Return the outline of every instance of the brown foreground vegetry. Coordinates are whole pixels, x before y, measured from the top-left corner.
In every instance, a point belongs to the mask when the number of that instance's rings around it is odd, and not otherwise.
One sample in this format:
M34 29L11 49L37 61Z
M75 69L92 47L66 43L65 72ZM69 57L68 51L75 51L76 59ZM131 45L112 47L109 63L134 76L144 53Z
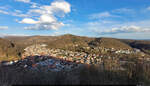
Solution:
M132 84L137 84L141 82L143 82L144 86L150 85L150 73L149 75L150 69L145 69L150 66L146 65L144 65L139 63L136 65L130 64L128 65L128 69L127 71L123 71L119 70L115 71L105 69L103 70L98 66L91 65L90 67L85 66L87 65L82 65L82 66L69 72L63 71L56 72L52 71L46 71L47 69L40 68L38 69L40 70L36 71L25 69L18 69L14 67L1 67L0 70L0 86L9 86L17 84L18 85L43 85L47 84L52 85L58 85L56 84L63 85L77 85L81 84L88 85L95 85L114 84L121 84L125 85Z

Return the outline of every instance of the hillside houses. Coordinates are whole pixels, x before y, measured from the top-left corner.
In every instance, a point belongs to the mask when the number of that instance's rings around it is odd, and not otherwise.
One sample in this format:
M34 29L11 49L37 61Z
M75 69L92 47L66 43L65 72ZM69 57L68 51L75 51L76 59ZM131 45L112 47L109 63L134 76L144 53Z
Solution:
M37 45L33 45L26 48L25 49L24 57L28 56L41 55L45 55L50 56L61 59L68 61L70 61L80 63L93 64L97 64L102 62L102 58L110 58L108 59L114 58L113 59L116 57L113 58L114 57L109 56L105 56L101 54L88 54L84 52L75 52L67 50L57 49L47 49L46 46L48 45L44 44L35 44ZM118 49L112 48L96 47L92 49L97 50L101 51L101 50L105 52L109 52L117 54L128 54L137 53L141 53L139 49L135 49L135 48L132 50L127 49L125 50Z
M78 67L79 64L102 64L104 63L104 59L112 60L116 60L120 61L114 56L112 56L108 54L104 54L98 53L100 54L93 53L79 52L75 52L67 50L57 49L47 49L46 46L48 45L44 44L37 44L35 45L31 45L24 49L25 51L22 55L22 60L18 61L3 62L2 64L5 65L14 65L19 66L25 68L27 68L36 69L36 68L41 66L46 67L53 71L60 71L64 69L70 69ZM127 54L138 53L142 53L141 51L137 49L131 50L117 50L113 48L106 48L96 47L92 49L95 50L106 52L110 52L116 54L116 55L121 54ZM144 55L144 54L145 53L141 54ZM121 61L120 64L122 63ZM149 60L148 58L147 60Z
M101 62L101 58L99 58L99 56L95 54L87 54L83 52L77 52L67 51L59 49L47 49L45 46L47 45L43 44L36 44L38 45L33 45L28 47L23 50L25 50L25 54L24 52L23 57L29 56L40 55L44 55L42 54L49 56L51 56L61 59L68 61L70 61L80 63L85 63L89 64L97 62Z
M32 65L34 69L35 66L45 66L45 65L51 69L57 70L58 71L62 69L66 69L69 68L69 69L74 67L74 64L72 63L83 64L101 64L103 63L103 59L105 58L109 60L113 60L118 59L115 56L107 55L99 53L100 54L93 53L79 52L75 52L67 50L57 49L52 49L54 48L48 49L45 47L48 45L44 44L35 44L37 45L32 45L24 49L25 51L22 57L23 57L23 59L27 58L31 58L30 59L34 65ZM92 49L94 50L92 51L96 50L105 52L109 52L113 53L117 55L118 54L128 54L137 53L141 53L138 49L130 50L117 50L114 48L108 48L96 47ZM29 65L27 64L25 65L24 66L24 67L28 67ZM54 59L51 58L51 57L56 58ZM54 60L56 59L60 59L58 60Z

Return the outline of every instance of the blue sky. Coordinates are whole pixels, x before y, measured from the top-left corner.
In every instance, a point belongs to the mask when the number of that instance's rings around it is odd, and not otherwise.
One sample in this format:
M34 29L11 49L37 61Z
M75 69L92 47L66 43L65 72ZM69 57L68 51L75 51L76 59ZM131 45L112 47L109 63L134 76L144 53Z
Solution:
M117 38L138 39L150 39L150 0L0 0L0 34L1 36L12 35L16 36L22 35L20 36L33 35L53 35L51 36L58 35L66 34L68 33L76 35L94 37L113 37Z

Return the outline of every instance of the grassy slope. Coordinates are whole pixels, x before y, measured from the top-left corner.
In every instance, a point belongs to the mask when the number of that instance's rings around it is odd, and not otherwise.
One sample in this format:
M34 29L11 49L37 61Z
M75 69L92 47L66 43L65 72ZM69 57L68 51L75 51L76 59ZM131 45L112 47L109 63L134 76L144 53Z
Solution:
M19 51L17 50L17 46L13 43L5 39L0 38L0 60L10 60L18 58L18 55Z

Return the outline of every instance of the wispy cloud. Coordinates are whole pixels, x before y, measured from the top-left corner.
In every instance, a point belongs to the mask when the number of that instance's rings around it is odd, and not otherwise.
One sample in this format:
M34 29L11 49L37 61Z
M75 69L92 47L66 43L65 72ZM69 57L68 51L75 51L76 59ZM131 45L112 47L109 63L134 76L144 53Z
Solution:
M8 26L0 26L0 30L4 30L8 29Z
M9 8L5 6L0 6L0 9L4 10L5 8L5 10Z
M131 14L135 13L135 10L134 9L126 8L118 8L120 9L115 9L111 11L114 13L119 13L122 14L120 13L125 14Z
M101 18L112 17L114 15L112 15L108 12L107 11L105 12L95 13L89 16L90 19L96 19Z
M150 12L150 6L146 8L148 9L146 10L149 10Z
M9 12L2 10L0 10L1 15L2 14L4 14L8 15L9 13Z
M110 17L119 17L119 16L111 14L110 12L104 11L106 12L95 13L90 15L89 18L92 19L107 18Z
M96 13L91 15L91 18L95 19L96 18L100 18L113 16L108 12L103 12L101 13Z
M23 14L22 11L18 10L11 11L4 9L0 9L0 14L10 15L11 16L24 17L30 17L30 15L28 14Z
M131 26L124 26L113 28L100 31L97 30L95 31L101 35L108 34L112 34L125 33L129 33L142 32L150 32L150 28L144 28L137 26L133 26L135 25Z
M29 36L31 35L23 34L8 34L0 33L0 37L13 36Z
M32 2L30 8L36 8L40 5L37 3Z
M30 3L30 0L14 0L18 2Z
M89 19L103 19L106 18L104 19L109 18L121 18L124 16L119 14L132 14L129 16L133 16L136 12L134 9L126 8L120 8L118 9L114 9L110 11L106 11L97 13L92 13L94 14L89 15Z
M144 33L142 34L149 32L150 32L150 20L137 21L127 22L115 21L111 20L113 21L105 21L107 22L103 21L98 21L90 22L85 25L85 27L94 32L95 34L104 35L120 34L121 32L121 34L128 33Z
M22 11L20 10L14 10L14 12L10 12L9 14L13 16L22 17L30 17L32 15L22 13Z

